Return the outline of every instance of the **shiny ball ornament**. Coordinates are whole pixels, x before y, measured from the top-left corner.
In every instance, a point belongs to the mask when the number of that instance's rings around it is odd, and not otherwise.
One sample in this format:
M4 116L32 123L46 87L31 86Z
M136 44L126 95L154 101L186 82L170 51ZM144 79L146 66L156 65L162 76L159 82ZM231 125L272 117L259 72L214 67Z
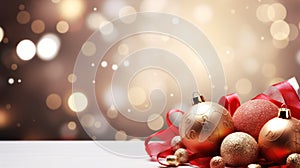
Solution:
M259 136L258 143L262 156L269 161L280 164L284 164L289 154L296 153L300 153L300 121L292 117L289 109L284 108L280 108L278 112L278 117L273 118L264 125L260 132Z
M171 146L173 151L175 151L180 148L183 148L184 146L181 140L181 137L179 136L174 136L171 141Z
M266 100L260 99L256 99L254 100L250 100L244 103L239 107L237 109L233 115L233 119L234 125L236 131L245 132L249 134L257 140L259 135L259 133L264 124L271 119L277 116L278 108L277 106L270 102Z
M186 149L180 148L176 150L174 154L177 158L177 160L180 164L188 162L189 157L188 155L188 151Z
M210 168L224 168L225 167L225 163L224 159L220 156L214 156L210 161Z
M186 148L191 151L199 154L205 156L209 156L216 155L219 151L219 147L224 137L233 132L234 130L233 122L231 116L227 110L219 104L212 102L203 102L203 100L198 102L194 101L194 104L189 111L185 112L183 116L179 126L179 132L183 143Z
M177 156L173 155L168 155L166 158L167 165L170 166L178 166L179 164Z
M286 160L286 164L287 168L300 168L300 154L296 153L292 153L294 154L290 154L287 158Z
M250 135L246 133L242 132L234 132L225 137L221 145L221 157L224 159L225 163L231 166L246 166L257 161L258 155L258 146L256 140Z

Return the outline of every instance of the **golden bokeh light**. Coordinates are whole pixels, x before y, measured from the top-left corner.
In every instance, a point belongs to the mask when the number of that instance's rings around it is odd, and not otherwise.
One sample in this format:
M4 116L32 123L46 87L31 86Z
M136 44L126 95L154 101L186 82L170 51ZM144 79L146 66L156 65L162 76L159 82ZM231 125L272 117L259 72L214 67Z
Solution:
M88 100L85 94L84 94L80 92L75 92L71 94L68 99L68 105L70 109L74 112L81 112L86 109L86 108L88 104Z
M129 51L128 45L126 44L120 44L118 47L118 53L121 55L127 55Z
M83 45L81 49L82 53L86 56L93 56L96 52L96 46L93 42L89 41L86 41Z
M274 46L279 49L283 49L287 47L289 43L289 39L277 40L273 39L272 41Z
M45 24L42 20L36 19L38 20L34 20L31 25L31 29L34 33L39 34L43 32L44 32L45 28Z
M55 93L51 93L51 94L47 96L46 100L46 104L48 108L52 110L56 110L60 108L62 104L62 100L60 96L59 95Z
M100 31L103 35L108 35L112 33L114 29L114 26L112 22L108 21L105 21L101 23L99 27Z
M26 24L30 21L31 17L30 13L27 11L20 11L19 13L18 11L17 17L18 18L16 18L18 23L22 24Z
M93 126L95 122L95 120L93 116L89 114L87 114L83 115L80 119L80 121L83 127L89 127L89 128Z
M288 23L283 20L278 20L274 22L273 22L270 28L270 32L272 36L275 40L283 40L287 38L288 38L290 32L290 28Z
M98 29L102 23L107 22L106 18L101 14L99 13L94 12L90 14L89 14L86 21L87 26L91 29L94 30Z
M295 40L298 36L299 32L298 27L294 24L289 24L290 29L290 33L289 34L288 39L291 41Z
M147 124L150 129L156 131L162 128L164 124L164 120L162 116L158 114L153 114L149 116L147 120Z
M11 64L11 70L13 70L13 71L17 70L18 66L17 64Z
M240 79L236 82L235 87L237 92L241 94L249 94L251 92L252 88L252 84L250 80L246 78L241 78L243 79Z
M96 128L100 128L102 125L103 124L99 121L96 121L94 124L95 129Z
M142 105L147 99L147 94L145 90L143 88L139 87L133 87L129 89L128 96L129 101L132 105L137 106Z
M9 121L9 116L7 112L8 111L2 110L0 108L0 128L2 128L7 127L10 120Z
M6 37L3 38L3 43L6 44L9 42L9 39Z
M59 38L57 35L53 34L46 34L40 39L37 45L37 53L39 58L46 61L49 61L55 58L57 55L59 51L61 43Z
M61 2L59 2L59 10L62 18L72 21L77 19L84 15L83 14L85 8L85 4L83 0L61 0Z
M0 43L4 37L4 31L2 27L0 25Z
M261 21L262 22L269 22L271 21L269 16L268 14L269 6L271 5L267 4L263 4L259 6L256 10L256 15L257 19Z
M8 82L7 80L8 84L12 85L13 83L14 85L15 80L12 78L8 78Z
M61 33L62 34L67 33L69 29L69 25L68 22L62 20L60 21L56 24L56 28L57 32Z
M268 6L268 8L267 13L268 11L268 16L271 21L284 20L287 14L287 10L286 10L285 6L280 3L274 3Z
M111 119L117 118L118 114L118 112L114 106L113 105L108 109L107 114L107 116Z
M125 131L119 130L121 131L117 131L115 134L115 140L126 140L127 139L127 135Z
M68 75L67 79L69 83L75 83L77 79L76 75L72 73Z
M67 125L70 130L75 130L77 128L77 124L73 121L70 121L70 123L69 121Z
M23 10L25 10L25 5L23 4L19 4L18 9L22 11Z
M16 51L17 54L20 59L26 61L30 60L35 56L36 52L36 47L34 43L30 40L29 39L25 39L21 41L17 44Z
M195 7L195 8L193 12L194 18L201 23L206 23L210 21L211 20L212 20L213 15L213 11L209 5L202 5Z
M136 18L136 15L135 15L137 11L136 10L134 7L130 6L125 6L121 8L119 12L119 17L122 22L125 23L129 24L130 23L134 22ZM125 17L126 16L128 17Z

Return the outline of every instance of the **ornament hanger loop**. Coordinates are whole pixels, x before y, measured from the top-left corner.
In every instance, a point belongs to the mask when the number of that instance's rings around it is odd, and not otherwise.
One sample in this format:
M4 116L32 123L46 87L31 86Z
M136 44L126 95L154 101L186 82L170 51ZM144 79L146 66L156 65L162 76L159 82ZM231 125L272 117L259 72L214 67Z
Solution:
M192 105L199 104L197 103L205 102L205 100L204 96L199 94L199 92L193 92Z

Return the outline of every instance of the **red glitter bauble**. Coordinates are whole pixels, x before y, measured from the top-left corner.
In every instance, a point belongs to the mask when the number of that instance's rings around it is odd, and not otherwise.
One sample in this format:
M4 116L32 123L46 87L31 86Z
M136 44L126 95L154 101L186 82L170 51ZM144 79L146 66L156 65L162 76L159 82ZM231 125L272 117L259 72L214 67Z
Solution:
M241 105L236 111L233 116L234 128L235 126L236 131L238 131L245 132L249 134L257 140L259 135L259 133L264 124L271 119L277 116L278 108L277 106L270 102L266 100L260 99L256 99L254 100L250 100Z

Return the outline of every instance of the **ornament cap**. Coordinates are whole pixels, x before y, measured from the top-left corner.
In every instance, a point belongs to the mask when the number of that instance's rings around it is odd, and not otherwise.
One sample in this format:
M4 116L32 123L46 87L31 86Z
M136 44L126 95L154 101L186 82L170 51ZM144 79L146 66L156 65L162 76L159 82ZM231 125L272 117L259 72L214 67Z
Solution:
M290 109L286 108L279 108L278 113L278 118L287 119L291 119L291 114Z
M198 92L194 92L193 94L192 105L195 105L202 102L205 102L205 100L204 96L199 94Z

